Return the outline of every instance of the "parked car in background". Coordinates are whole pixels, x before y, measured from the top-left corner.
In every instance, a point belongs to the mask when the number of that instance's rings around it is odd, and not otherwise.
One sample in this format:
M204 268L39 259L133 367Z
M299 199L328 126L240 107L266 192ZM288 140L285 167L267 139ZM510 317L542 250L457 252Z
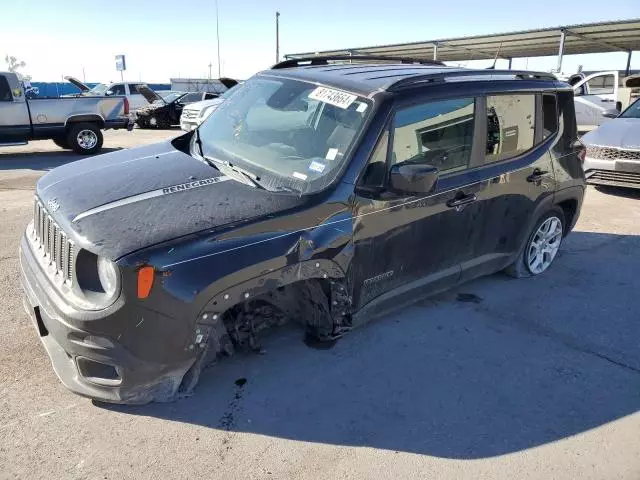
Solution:
M239 82L232 79L224 78L222 79L228 87L228 90L215 99L198 102L191 104L183 109L180 121L180 128L185 131L190 131L196 128L214 111L221 105L223 101L233 94Z
M203 93L193 92L189 93L181 92L174 92L164 95L160 95L145 86L140 86L139 89L150 104L135 111L135 123L141 128L169 128L170 126L179 124L182 112L185 105L203 100L217 97L217 95L212 93Z
M261 336L289 320L298 323L310 342L332 342L358 326L399 306L501 269L517 277L540 275L552 265L563 240L578 220L584 193L583 148L577 141L572 88L546 73L452 68L437 64L375 63L376 58L354 56L288 60L250 78L197 129L167 142L116 152L57 168L40 179L36 187L34 219L22 237L20 262L26 307L61 381L75 393L109 402L136 403L170 399L191 392L205 366L240 350L260 350ZM51 224L60 229L68 255L59 257L45 233Z
M93 154L101 149L103 142L102 129L130 128L134 126L127 117L129 110L127 97L116 97L110 98L90 97L48 98L41 97L27 98L24 89L15 73L0 72L0 145L24 145L30 140L51 139L59 146L83 154Z
M125 96L128 100L131 112L147 105L148 102L138 89L142 85L148 85L142 82L120 82L108 84L99 84L92 88L73 77L68 76L64 78L81 90L79 94L65 95L68 96ZM168 91L169 85L159 85Z
M588 133L582 137L582 142L587 146L587 151L584 166L587 183L597 185L614 186L640 189L640 98L620 114L614 109L605 112L605 116L612 118L595 130Z

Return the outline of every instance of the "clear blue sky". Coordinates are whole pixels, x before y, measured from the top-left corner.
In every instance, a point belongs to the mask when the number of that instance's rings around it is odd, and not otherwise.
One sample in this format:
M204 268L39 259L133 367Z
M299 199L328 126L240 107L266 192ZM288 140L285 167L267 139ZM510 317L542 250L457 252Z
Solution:
M223 75L245 78L275 62L275 10L280 11L281 54L434 39L640 17L640 0L617 0L609 2L585 0L538 0L530 1L496 0L485 2L474 0L439 1L417 0L399 0L380 2L369 0L325 0L313 3L296 0L219 0L221 65ZM215 0L193 0L184 2L164 0L95 1L59 0L30 0L26 1L3 1L0 34L0 55L12 54L27 62L25 72L42 81L57 80L63 75L73 75L83 79L83 67L87 81L107 81L120 79L114 64L114 54L126 53L128 68L124 79L158 82L177 76L207 76L209 62L213 63L213 75L217 76ZM563 71L572 72L581 64L588 70L625 68L626 53L610 54L566 57ZM514 60L514 67L547 70L556 67L554 58ZM634 54L632 68L640 68L640 51Z

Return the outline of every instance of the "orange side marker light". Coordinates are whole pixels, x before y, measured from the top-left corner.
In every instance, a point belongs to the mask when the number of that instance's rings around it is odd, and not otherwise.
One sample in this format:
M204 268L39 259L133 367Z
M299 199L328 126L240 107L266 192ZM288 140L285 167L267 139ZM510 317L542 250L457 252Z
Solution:
M146 266L141 268L138 272L137 295L139 299L144 299L148 297L150 293L153 284L155 273L154 267L150 266Z

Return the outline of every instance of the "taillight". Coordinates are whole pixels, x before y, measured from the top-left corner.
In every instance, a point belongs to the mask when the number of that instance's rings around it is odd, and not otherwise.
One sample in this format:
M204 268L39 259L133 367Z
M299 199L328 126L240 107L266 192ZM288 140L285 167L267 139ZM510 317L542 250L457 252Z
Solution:
M127 97L124 97L124 114L125 116L129 115L129 102Z

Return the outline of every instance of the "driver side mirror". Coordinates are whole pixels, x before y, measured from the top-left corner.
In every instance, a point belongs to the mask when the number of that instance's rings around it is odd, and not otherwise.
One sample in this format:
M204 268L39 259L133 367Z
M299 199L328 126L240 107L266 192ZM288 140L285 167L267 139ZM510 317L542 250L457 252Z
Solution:
M608 109L603 111L602 115L606 118L616 118L620 115L620 111L614 108L615 109Z
M438 177L438 169L431 165L408 163L405 162L394 165L390 171L389 183L391 191L401 194L426 194L430 193L435 189Z

